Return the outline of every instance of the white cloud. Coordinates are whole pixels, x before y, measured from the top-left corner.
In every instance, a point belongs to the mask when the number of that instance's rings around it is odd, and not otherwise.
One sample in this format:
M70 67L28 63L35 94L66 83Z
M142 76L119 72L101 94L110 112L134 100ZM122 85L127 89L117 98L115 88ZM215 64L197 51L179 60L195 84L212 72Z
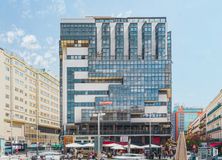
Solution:
M11 44L16 40L18 40L25 34L23 30L19 28L18 28L15 26L14 25L12 30L5 33L0 34L1 40L1 41L6 42L10 44Z
M53 0L49 1L50 4L45 8L41 9L37 11L36 12L37 15L44 16L47 14L53 13L54 14L55 14L59 16L64 15L66 12L66 7L65 0Z
M40 43L35 35L24 33L26 32L22 29L18 28L15 26L13 26L12 30L10 30L5 33L0 33L0 41L1 41L3 46L7 46L10 48L5 48L6 50L8 49L18 55L24 58L25 61L29 64L39 68L44 68L54 70L56 71L55 67L56 63L58 66L58 39L56 39L51 36L46 37L42 44L40 44Z
M32 49L37 49L41 48L39 44L38 43L37 38L33 35L26 35L22 38L21 45L21 46L27 49L34 50Z
M52 37L50 37L50 36L46 38L46 45L43 45L41 48L41 52L39 49L39 52L34 52L26 53L25 58L29 63L40 68L47 68L49 69L53 64L57 62L58 50L58 49L57 45L58 41Z

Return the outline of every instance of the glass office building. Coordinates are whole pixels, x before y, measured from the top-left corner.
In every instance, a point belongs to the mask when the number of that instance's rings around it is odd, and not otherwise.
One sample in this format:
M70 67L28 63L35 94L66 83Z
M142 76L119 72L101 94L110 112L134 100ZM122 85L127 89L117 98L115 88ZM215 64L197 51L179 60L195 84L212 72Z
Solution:
M110 140L120 141L122 136L127 136L133 142L144 144L148 143L150 134L149 129L151 120L152 143L160 144L170 137L170 121L172 90L171 73L171 32L167 30L167 23L165 17L131 17L125 18L103 17L87 17L80 19L62 19L60 26L60 59L61 119L65 135L77 135L95 136L97 133L97 118L93 116L99 112L105 113L101 120L101 134L105 139Z
M196 107L190 108L186 108L182 106L175 106L174 109L172 116L174 118L171 120L172 124L172 136L174 140L177 140L178 137L180 132L185 132L185 134L187 133L190 123L194 121L198 116L199 115L202 113L203 109L201 108L194 108Z

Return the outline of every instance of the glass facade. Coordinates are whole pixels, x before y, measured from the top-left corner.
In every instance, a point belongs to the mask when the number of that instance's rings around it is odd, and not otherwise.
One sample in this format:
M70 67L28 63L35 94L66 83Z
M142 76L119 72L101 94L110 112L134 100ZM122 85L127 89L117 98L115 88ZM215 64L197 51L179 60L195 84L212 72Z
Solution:
M115 58L118 59L123 59L124 53L124 24L122 23L118 23L116 24L115 35L115 42L116 40L115 46L115 50L116 54Z
M85 23L76 22L70 23L61 23L60 50L60 76L62 76L62 63L64 60L64 53L63 49L67 47L88 47L88 55L82 55L78 54L65 56L65 60L87 60L88 67L77 67L73 66L67 67L66 73L67 79L67 91L65 91L67 96L67 112L66 116L68 125L75 123L75 110L81 106L81 122L85 123L92 121L92 114L101 110L107 113L103 120L106 121L130 122L132 117L145 118L153 117L158 118L166 117L171 111L171 90L172 86L171 63L171 33L166 31L166 18L142 18L114 18L108 19L104 18L94 18L95 22ZM109 84L107 90L102 89L88 90L76 90L75 84L85 84L91 84L96 83L105 84ZM148 116L144 115L144 107L160 107L167 106L167 113L156 113ZM95 95L95 102L76 102L75 95ZM75 78L76 72L87 72L88 78ZM140 117L132 114L133 108L137 108L136 110L140 113ZM114 37L115 45L112 45L111 37ZM111 55L111 50L114 50L115 55ZM64 106L61 105L61 109L64 110ZM165 96L164 101L160 98ZM100 105L105 102L107 105ZM101 23L100 28L97 26ZM157 130L158 133L163 131ZM127 38L123 35L127 34ZM61 81L61 89L63 83ZM127 27L124 26L127 22ZM144 23L141 25L138 23ZM125 54L127 50L127 55Z
M174 126L173 131L174 129L173 137L176 141L178 137L180 132L184 132L186 133L191 122L195 120L202 111L204 109L200 108L185 108L182 106L175 106L173 111L174 119L171 121L174 121Z

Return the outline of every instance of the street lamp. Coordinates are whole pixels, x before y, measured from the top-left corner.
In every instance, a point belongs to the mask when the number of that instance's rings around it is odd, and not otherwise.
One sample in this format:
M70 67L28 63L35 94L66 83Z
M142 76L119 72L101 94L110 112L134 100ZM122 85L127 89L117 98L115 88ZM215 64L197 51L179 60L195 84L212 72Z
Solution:
M13 120L13 115L11 111L10 116L10 120L11 134L11 155L13 155L13 123L12 118Z
M98 120L97 121L98 128L97 132L98 130L97 137L98 149L97 153L98 151L97 155L98 159L100 159L101 153L100 142L101 144L100 140L100 136L101 138L100 133L100 120L101 116L104 116L105 114L106 113L102 113L100 110L99 112L92 115L95 117L97 116Z
M149 119L149 154L151 154L151 142L152 136L152 132L151 125L152 127L151 122L152 116L151 115L155 113L147 113L143 115L145 116L144 117Z
M149 131L150 135L149 140L149 151L151 155L151 144L152 136L152 132L151 125L152 127L151 123L152 119L152 114L156 114L154 113L149 113L149 120L150 118L149 123Z

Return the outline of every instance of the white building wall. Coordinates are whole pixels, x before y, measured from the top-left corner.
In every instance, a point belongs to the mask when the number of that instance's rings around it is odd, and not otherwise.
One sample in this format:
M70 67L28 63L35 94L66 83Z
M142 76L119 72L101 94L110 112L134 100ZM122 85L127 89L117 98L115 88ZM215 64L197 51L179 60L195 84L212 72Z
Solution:
M75 98L75 102L95 102L95 97L107 97L107 95L75 95L74 98Z
M102 55L101 51L102 53L102 23L96 23L97 31L97 55L100 54L98 55Z
M86 47L67 47L67 55L88 55L88 48Z
M84 91L86 90L91 91L89 90L93 91L106 90L108 90L109 85L112 84L121 84L119 83L75 83L75 87L74 85L76 91Z
M15 141L23 140L29 141L25 137L25 125L34 125L39 124L42 122L37 120L37 115L49 120L48 120L47 127L52 128L60 128L59 119L59 81L54 77L44 72L31 67L18 56L9 54L1 50L0 51L0 89L1 87L0 101L1 105L0 110L0 126L3 128L0 132L0 136L6 140L8 140L12 136ZM49 107L49 110L42 110L43 107L40 104L38 96L40 95L42 98L47 99L47 106L45 103L45 106ZM39 83L37 76L41 74L41 75L46 78L43 86L47 88L40 88L44 83ZM46 90L44 91L49 93L49 95L42 95L42 92L37 92L41 90ZM40 113L44 111L50 116L45 117ZM40 112L37 114L37 110ZM10 126L12 121L12 127ZM39 88L37 91L37 86Z
M138 56L142 56L142 27L144 23L140 22L138 24Z
M111 56L115 56L115 29L116 23L110 23L110 32L111 46L110 48L111 52L110 51L111 55Z
M150 114L155 113L167 113L167 106L161 106L155 107L157 106L150 106L148 107L149 106L145 107L145 113L152 113Z
M128 41L129 37L128 39L129 33L128 34L129 30L128 32L129 23L124 23L124 56L129 56L129 39Z
M63 111L62 115L63 113L62 120L63 126L66 127L67 121L67 66L68 66L66 58L66 50L67 52L66 48L61 49L63 50L62 53L63 51L62 64L63 65L62 68L63 69L62 72L63 77L62 86L62 101ZM70 65L72 65L71 62L70 60ZM66 130L65 127L64 130Z
M156 35L155 29L157 24L158 23L154 23L153 21L152 26L152 55L155 56L156 54L156 39L155 41L156 37L155 35Z
M84 109L92 109L95 107L76 107L75 110L75 122L77 123L81 122L81 116L82 118L81 110Z
M88 72L75 72L74 74L74 78L77 79L87 79L88 77Z
M88 60L65 60L66 66L67 67L88 67Z

